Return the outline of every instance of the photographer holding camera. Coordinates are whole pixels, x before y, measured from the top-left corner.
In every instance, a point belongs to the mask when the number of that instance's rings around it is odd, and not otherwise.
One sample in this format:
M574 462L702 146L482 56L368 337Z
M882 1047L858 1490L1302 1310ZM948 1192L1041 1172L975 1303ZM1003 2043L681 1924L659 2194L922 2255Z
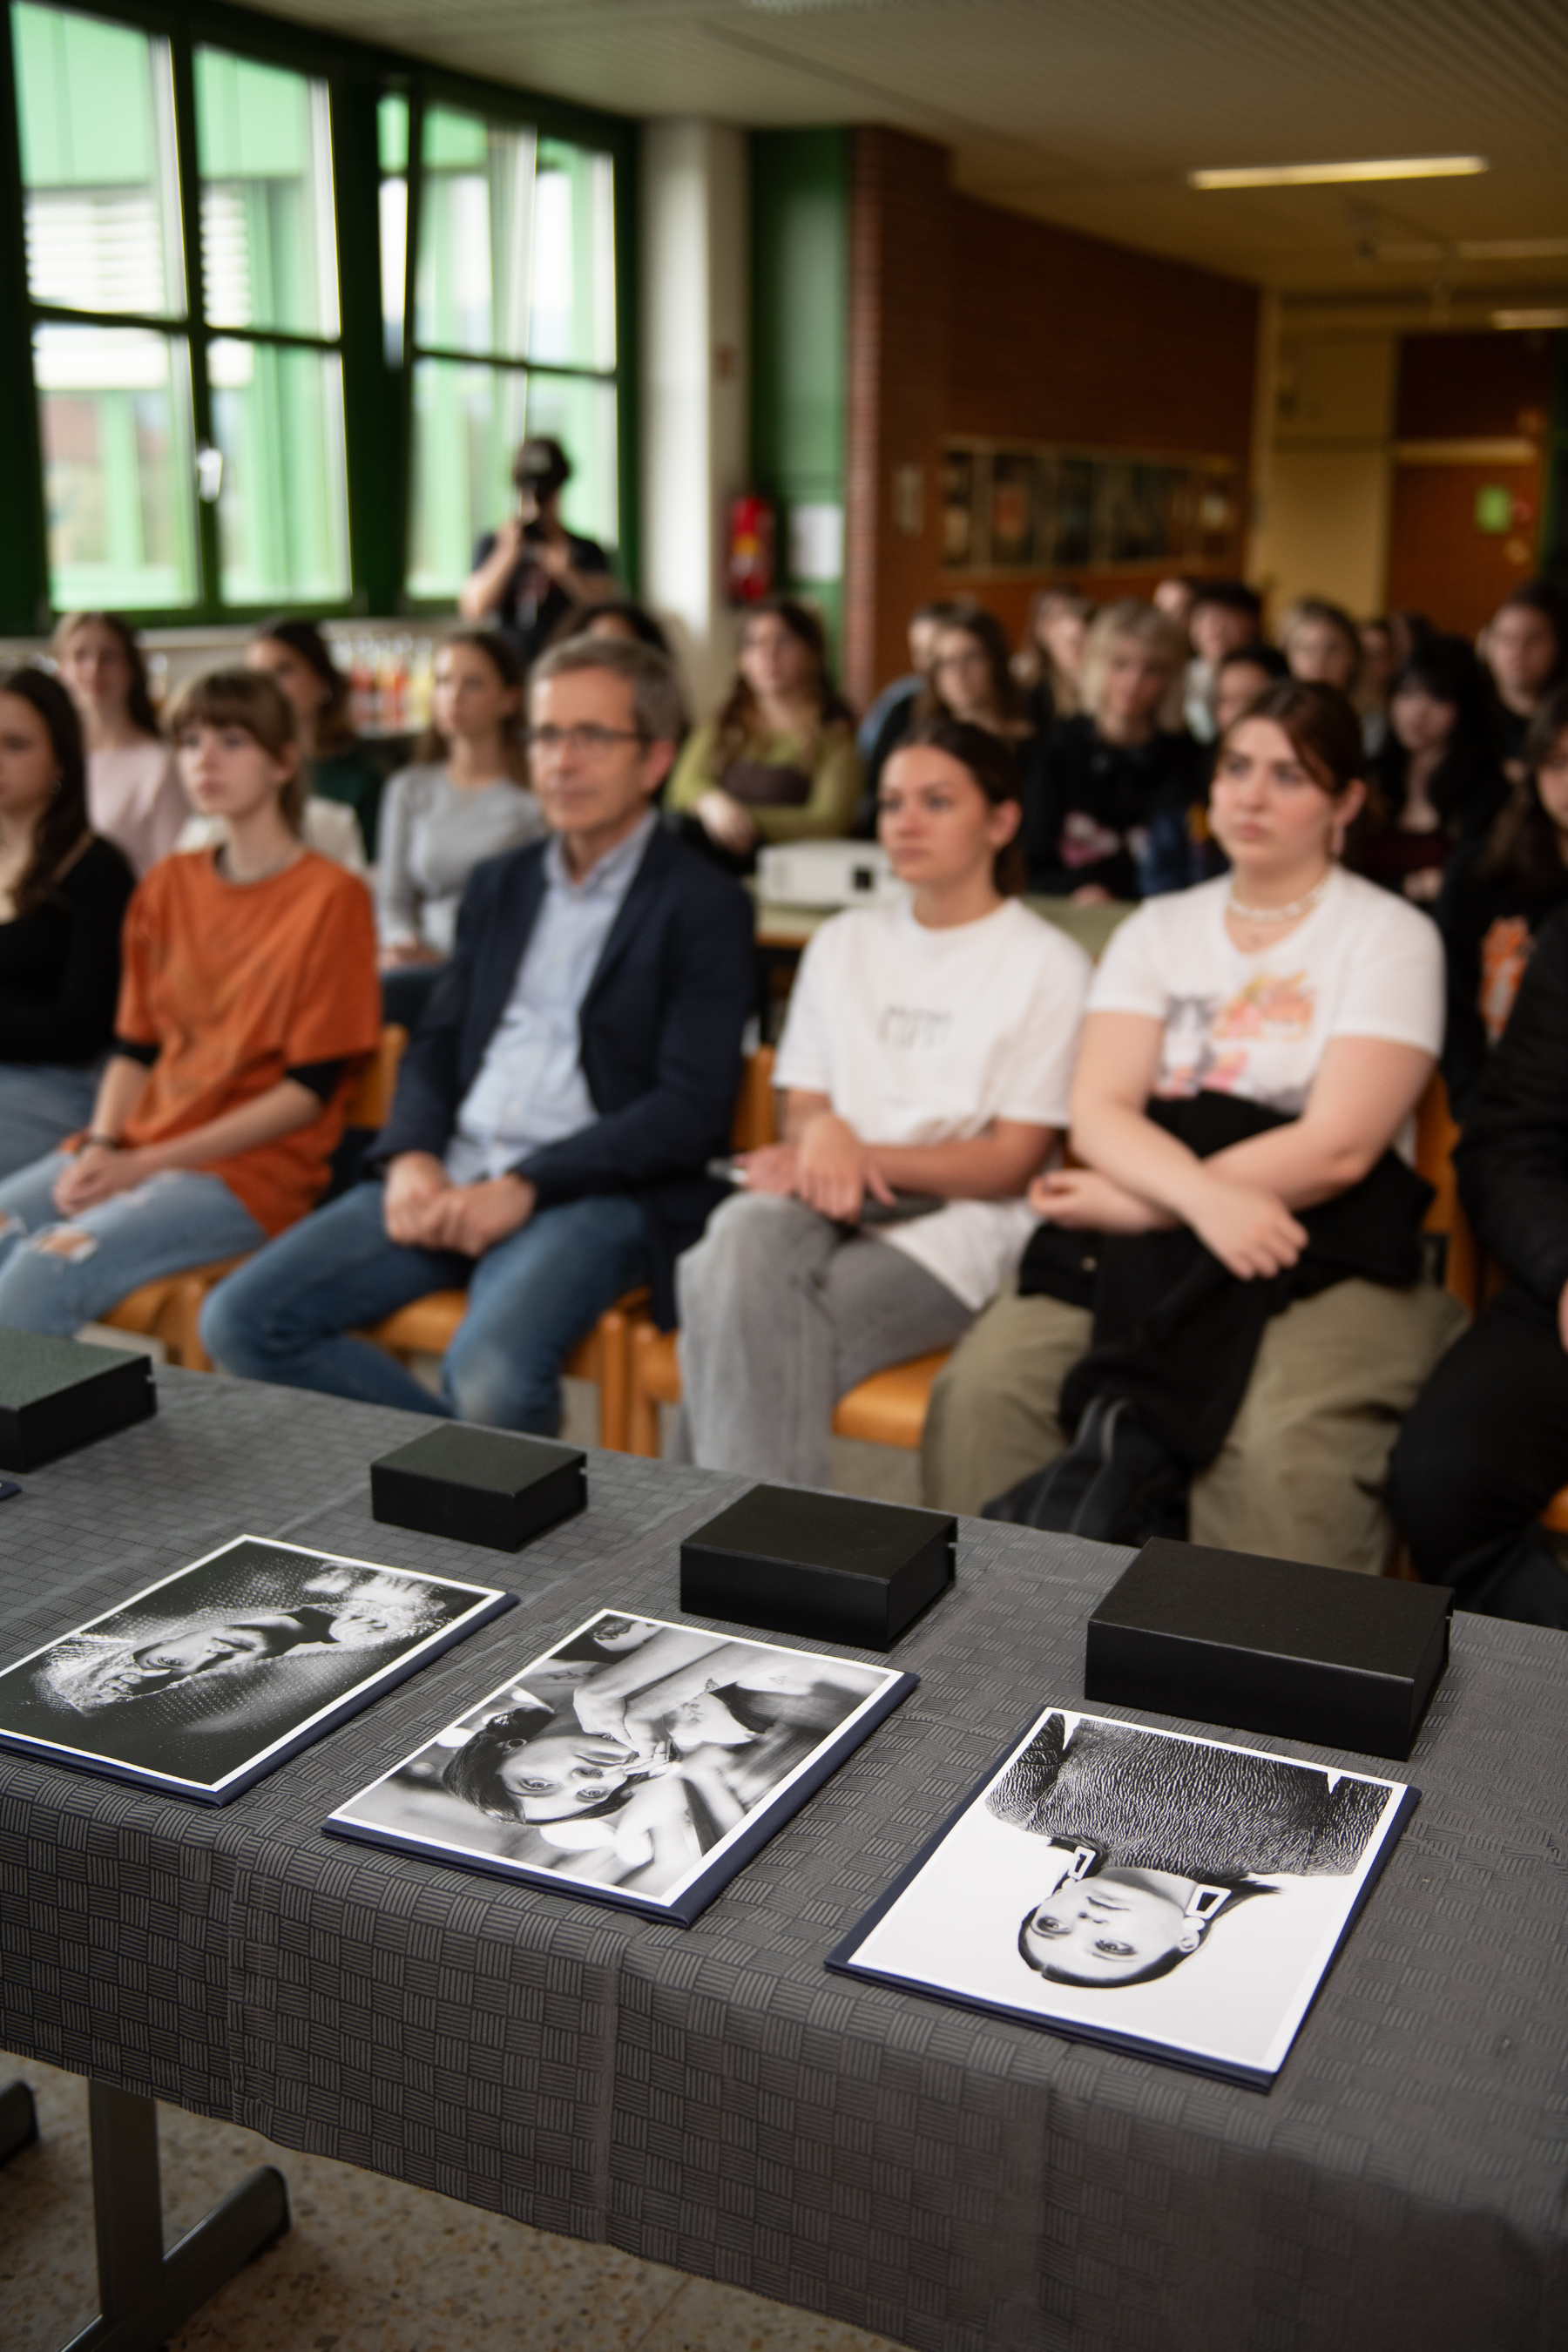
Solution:
M485 534L477 544L473 569L458 595L459 607L466 620L495 628L512 642L525 665L530 666L564 614L575 606L595 604L616 593L605 550L591 540L568 532L559 517L560 497L574 468L558 439L534 436L521 443L511 467L519 504L496 532Z

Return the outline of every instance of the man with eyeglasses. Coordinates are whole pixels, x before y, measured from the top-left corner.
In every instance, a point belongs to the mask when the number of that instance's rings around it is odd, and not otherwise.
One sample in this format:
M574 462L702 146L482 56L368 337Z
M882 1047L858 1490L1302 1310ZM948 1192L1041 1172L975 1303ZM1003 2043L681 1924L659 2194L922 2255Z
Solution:
M679 688L666 658L644 645L591 635L555 648L534 667L530 690L531 779L552 828L551 836L479 865L462 898L454 952L404 1057L391 1115L370 1156L371 1177L268 1245L210 1294L201 1327L210 1353L231 1372L428 1412L432 1397L395 1358L357 1335L427 1292L466 1286L470 1306L443 1363L440 1407L458 1419L549 1435L559 1426L561 1365L616 1296L647 1282L664 1328L674 1323L673 1262L698 1236L721 1192L705 1168L727 1145L752 986L752 910L740 887L660 825L653 803L674 759L680 723Z

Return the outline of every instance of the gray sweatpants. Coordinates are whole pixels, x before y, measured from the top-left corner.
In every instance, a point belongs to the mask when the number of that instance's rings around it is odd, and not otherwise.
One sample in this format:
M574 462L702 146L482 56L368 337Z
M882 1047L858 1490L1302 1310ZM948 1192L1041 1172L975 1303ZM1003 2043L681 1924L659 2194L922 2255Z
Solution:
M686 1450L699 1465L816 1487L828 1485L830 1422L835 1401L876 1370L957 1342L974 1318L957 1296L898 1247L846 1230L792 1198L738 1192L715 1213L701 1241L679 1259L677 1268Z

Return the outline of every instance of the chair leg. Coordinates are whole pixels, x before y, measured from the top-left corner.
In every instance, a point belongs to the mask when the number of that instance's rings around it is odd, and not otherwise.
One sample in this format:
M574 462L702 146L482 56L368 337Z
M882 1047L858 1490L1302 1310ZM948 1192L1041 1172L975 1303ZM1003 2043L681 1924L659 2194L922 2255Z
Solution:
M637 1457L658 1459L659 1453L658 1402L648 1393L639 1375L639 1360L654 1336L653 1326L640 1323L630 1332L626 1451Z
M214 1365L200 1337L200 1316L210 1285L195 1276L186 1276L178 1286L174 1308L178 1354L174 1360L189 1370L211 1372Z
M614 1307L600 1318L597 1336L599 1343L599 1433L601 1448L624 1453L628 1451L631 1325L627 1315Z

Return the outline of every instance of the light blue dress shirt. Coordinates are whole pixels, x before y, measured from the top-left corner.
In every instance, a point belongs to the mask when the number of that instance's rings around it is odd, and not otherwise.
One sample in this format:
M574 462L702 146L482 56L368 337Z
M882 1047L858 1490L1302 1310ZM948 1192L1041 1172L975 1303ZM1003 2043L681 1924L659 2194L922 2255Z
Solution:
M462 1104L445 1159L447 1173L457 1183L471 1183L500 1174L533 1150L581 1130L598 1118L581 1067L580 1013L608 937L658 820L651 810L630 835L598 861L580 883L571 878L559 836L551 839L544 853L545 892L508 1002Z

